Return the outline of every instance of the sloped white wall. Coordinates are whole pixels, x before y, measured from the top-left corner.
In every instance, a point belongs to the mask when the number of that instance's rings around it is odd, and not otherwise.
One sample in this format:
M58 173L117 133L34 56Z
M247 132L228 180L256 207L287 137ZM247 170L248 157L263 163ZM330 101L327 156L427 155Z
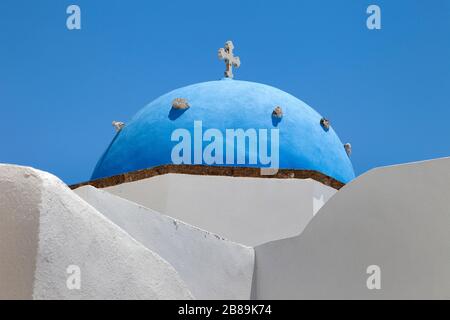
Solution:
M159 256L136 241L80 198L58 179L50 174L30 168L0 164L0 298L7 299L191 299L192 295L185 284L171 265ZM69 265L78 265L81 271L81 290L69 290L66 283L69 276L67 269Z
M335 299L450 299L450 158L375 169L357 178L338 192L316 215L300 236L272 242L256 247L256 268L253 297L260 299ZM369 265L378 265L381 270L381 289L368 289L366 283L369 276L366 272Z
M41 181L37 175L30 169L20 169L16 167L3 165L0 164L0 299L31 299L33 296L34 274L38 252L40 210L39 205L41 201Z
M337 191L312 179L279 179L189 175L181 174L167 174L138 181L123 184L103 189L111 193L203 229L220 235L232 241L250 246L254 246L270 241L293 236L300 234L318 209Z
M74 190L77 194L138 241L169 262L178 272L196 298L201 299L250 299L254 262L254 252L253 248L243 246L223 239L217 235L199 229L111 194L105 191L97 189L91 186L86 186Z

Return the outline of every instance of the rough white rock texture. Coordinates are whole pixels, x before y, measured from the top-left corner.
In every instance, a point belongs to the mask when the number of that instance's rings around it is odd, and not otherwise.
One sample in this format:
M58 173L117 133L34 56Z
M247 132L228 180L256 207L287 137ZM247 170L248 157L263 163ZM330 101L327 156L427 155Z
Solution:
M74 190L79 196L145 246L169 262L178 272L180 276L188 286L194 296L199 299L249 299L251 294L252 279L254 266L254 252L253 248L243 246L224 239L217 235L202 230L129 201L113 195L108 192L89 186L85 186Z
M103 189L111 193L203 229L220 235L232 241L249 246L253 246L276 240L294 236L300 234L315 214L325 202L335 194L336 190L311 179L271 179L238 177L206 176L179 174L167 174L133 182L126 183Z
M153 252L139 243L80 198L58 179L50 174L30 168L10 165L0 165L0 299L188 299L192 298L190 291L170 264ZM66 271L69 265L78 265L81 271L81 290L69 290L65 282L71 276Z
M256 268L253 297L260 299L310 299L315 298L336 299L450 299L450 158L375 169L357 178L338 192L316 215L300 236L269 243L256 248ZM366 283L369 276L367 267L375 264L381 268L381 289L368 289Z

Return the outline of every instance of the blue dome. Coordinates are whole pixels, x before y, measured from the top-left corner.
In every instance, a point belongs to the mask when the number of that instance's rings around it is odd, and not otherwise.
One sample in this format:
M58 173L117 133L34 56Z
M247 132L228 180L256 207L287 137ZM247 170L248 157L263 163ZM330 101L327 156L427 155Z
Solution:
M184 128L194 137L194 121L202 121L203 132L210 128L219 129L225 135L226 129L268 129L268 142L270 143L270 129L279 129L279 169L292 169L316 170L346 184L354 178L353 167L342 144L332 127L325 131L320 122L322 116L302 101L287 93L268 85L238 80L223 79L223 80L200 83L177 89L158 98L139 111L123 129L119 131L97 164L91 179L96 179L161 165L172 164L171 153L178 141L172 141L171 136L175 129ZM190 107L186 109L172 109L172 101L177 98L186 99ZM276 106L281 106L284 116L279 120L271 115ZM236 164L233 166L252 167L268 167L260 162L258 157L258 164ZM225 160L226 142L224 138L223 156ZM247 156L254 151L246 149L245 152ZM203 142L203 147L207 146L210 142Z

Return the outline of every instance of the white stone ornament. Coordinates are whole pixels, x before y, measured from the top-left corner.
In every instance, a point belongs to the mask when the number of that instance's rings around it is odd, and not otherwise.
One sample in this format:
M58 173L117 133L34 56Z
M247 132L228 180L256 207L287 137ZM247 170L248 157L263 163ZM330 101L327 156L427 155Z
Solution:
M224 60L224 61L226 65L226 69L223 75L227 78L233 78L232 68L234 67L239 68L240 64L240 58L236 56L235 57L233 53L234 47L232 41L227 41L225 44L224 48L220 48L218 52L218 56L220 60Z
M184 109L188 109L190 106L187 100L183 98L175 98L172 102L172 107L175 109L179 109L183 110Z
M283 112L281 107L279 106L275 107L275 108L272 113L272 116L280 119L283 117Z
M346 143L345 145L344 143L344 147L346 152L349 157L351 156L352 151L352 147L350 143Z
M320 121L321 126L322 126L325 131L328 131L330 127L330 121L328 119L324 118L323 117Z
M112 125L115 129L117 133L118 132L122 130L122 129L125 125L125 123L117 121L112 121Z

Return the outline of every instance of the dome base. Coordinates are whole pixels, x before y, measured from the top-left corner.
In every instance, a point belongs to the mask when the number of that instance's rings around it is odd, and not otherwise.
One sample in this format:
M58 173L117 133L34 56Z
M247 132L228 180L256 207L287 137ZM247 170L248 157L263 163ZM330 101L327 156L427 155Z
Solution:
M264 178L289 179L313 179L325 185L338 190L344 186L345 184L320 172L312 170L286 169L279 169L277 173L273 175L261 175L261 168L243 167L221 166L193 165L177 165L169 164L130 172L103 178L88 181L70 186L71 189L75 189L84 185L91 185L97 188L103 188L118 185L124 183L136 181L152 177L171 173L180 174L201 175L220 176L241 177Z

